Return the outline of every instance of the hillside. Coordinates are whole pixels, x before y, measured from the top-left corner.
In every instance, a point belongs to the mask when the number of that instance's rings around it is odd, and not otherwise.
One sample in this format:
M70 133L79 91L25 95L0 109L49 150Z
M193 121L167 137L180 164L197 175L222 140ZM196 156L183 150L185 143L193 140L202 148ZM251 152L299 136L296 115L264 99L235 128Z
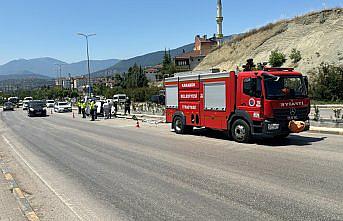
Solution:
M30 79L46 79L46 80L50 79L50 78L44 75L41 75L33 73L29 71L24 71L10 75L0 75L0 81L8 80L12 80L17 79L15 80Z
M233 70L237 65L244 64L248 58L252 58L257 62L268 61L269 56L271 51L277 49L288 55L286 64L283 66L292 66L289 56L292 49L295 48L301 52L302 59L297 66L296 69L306 74L311 69L318 66L322 62L328 62L343 65L343 8L337 8L308 14L288 20L283 20L263 27L256 30L252 30L244 34L237 36L230 41L208 55L198 66L195 70L202 70L214 67L224 70Z
M132 66L136 63L144 67L145 66L152 66L161 63L165 52L163 51L157 51L159 52L155 52L151 53L125 60L123 60L119 62L113 66L109 68L96 72L91 75L96 76L102 76L111 75L117 73L121 73L125 72ZM171 55L172 57L182 53L184 51L183 50L187 52L193 50L194 44L190 44L183 46L173 50L171 50Z
M44 75L48 77L56 77L57 71L57 66L54 64L63 64L62 69L62 74L65 75L69 73L72 75L79 75L87 73L87 61L83 61L75 63L67 63L53 58L45 57L46 58L24 59L20 59L11 61L3 65L0 65L0 75L4 75L8 76L13 75L13 77L20 75L25 75L25 73L35 74L40 75ZM91 60L91 71L97 71L109 67L117 63L120 60L114 59L107 60Z

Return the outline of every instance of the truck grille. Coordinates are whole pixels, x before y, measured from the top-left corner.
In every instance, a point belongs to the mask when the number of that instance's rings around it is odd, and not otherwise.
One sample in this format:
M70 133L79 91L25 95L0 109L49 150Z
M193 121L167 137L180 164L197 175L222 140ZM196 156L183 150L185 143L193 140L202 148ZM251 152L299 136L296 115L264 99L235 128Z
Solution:
M306 107L304 108L296 108L278 109L274 109L273 111L273 115L275 119L279 121L296 120L306 120L308 116L308 108Z

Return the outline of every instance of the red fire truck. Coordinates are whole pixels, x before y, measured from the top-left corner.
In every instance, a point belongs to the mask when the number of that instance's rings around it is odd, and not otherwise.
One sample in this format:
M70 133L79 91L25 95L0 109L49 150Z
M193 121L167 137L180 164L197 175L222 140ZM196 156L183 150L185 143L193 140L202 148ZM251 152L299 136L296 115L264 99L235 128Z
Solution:
M193 130L194 127L202 128L203 127L224 131L237 142L249 142L253 136L278 137L286 137L292 132L288 126L291 121L302 122L304 125L303 130L309 130L310 101L307 94L308 84L307 77L291 68L264 68L263 70L255 71L244 71L239 73L233 72L221 72L217 70L182 73L175 74L175 76L165 80L166 98L166 121L172 124L172 128L179 134L187 133Z

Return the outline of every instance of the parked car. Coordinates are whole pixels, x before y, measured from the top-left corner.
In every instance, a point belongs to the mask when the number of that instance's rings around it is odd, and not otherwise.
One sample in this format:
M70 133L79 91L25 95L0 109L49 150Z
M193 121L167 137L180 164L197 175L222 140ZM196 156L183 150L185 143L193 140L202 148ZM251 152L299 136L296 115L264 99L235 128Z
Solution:
M45 117L47 115L46 106L45 102L41 100L31 100L33 101L29 101L28 108L28 116L30 117L37 116L41 116Z
M72 107L70 103L66 102L55 102L54 109L55 112L60 112L58 113L65 112L72 112Z
M118 95L114 95L113 98L113 102L117 102L119 104L124 104L126 101L126 96L127 98L126 94L116 94Z
M19 98L17 97L9 97L8 100L8 102L10 102L16 107L17 107L19 102Z
M29 102L31 101L25 100L23 102L23 108L22 106L23 110L27 110L29 106Z
M23 100L19 100L17 107L18 105L18 107L22 107L23 105Z
M48 108L54 108L55 101L53 100L46 100L47 109Z
M3 111L8 111L9 110L14 111L14 104L11 102L5 102L3 107Z

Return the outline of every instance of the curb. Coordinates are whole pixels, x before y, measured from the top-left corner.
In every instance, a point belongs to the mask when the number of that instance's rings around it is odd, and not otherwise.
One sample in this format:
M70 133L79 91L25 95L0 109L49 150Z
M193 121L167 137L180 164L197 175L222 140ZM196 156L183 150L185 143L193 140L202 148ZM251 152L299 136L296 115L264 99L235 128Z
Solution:
M23 192L19 187L9 170L5 165L4 161L0 159L0 170L9 184L11 192L13 193L16 199L20 206L20 208L24 215L27 219L29 221L38 221L40 220L35 212L32 208L29 202L23 193Z
M343 130L335 130L335 128L328 128L330 129L324 128L316 127L312 129L311 126L309 132L319 133L326 134L341 135L343 135Z

